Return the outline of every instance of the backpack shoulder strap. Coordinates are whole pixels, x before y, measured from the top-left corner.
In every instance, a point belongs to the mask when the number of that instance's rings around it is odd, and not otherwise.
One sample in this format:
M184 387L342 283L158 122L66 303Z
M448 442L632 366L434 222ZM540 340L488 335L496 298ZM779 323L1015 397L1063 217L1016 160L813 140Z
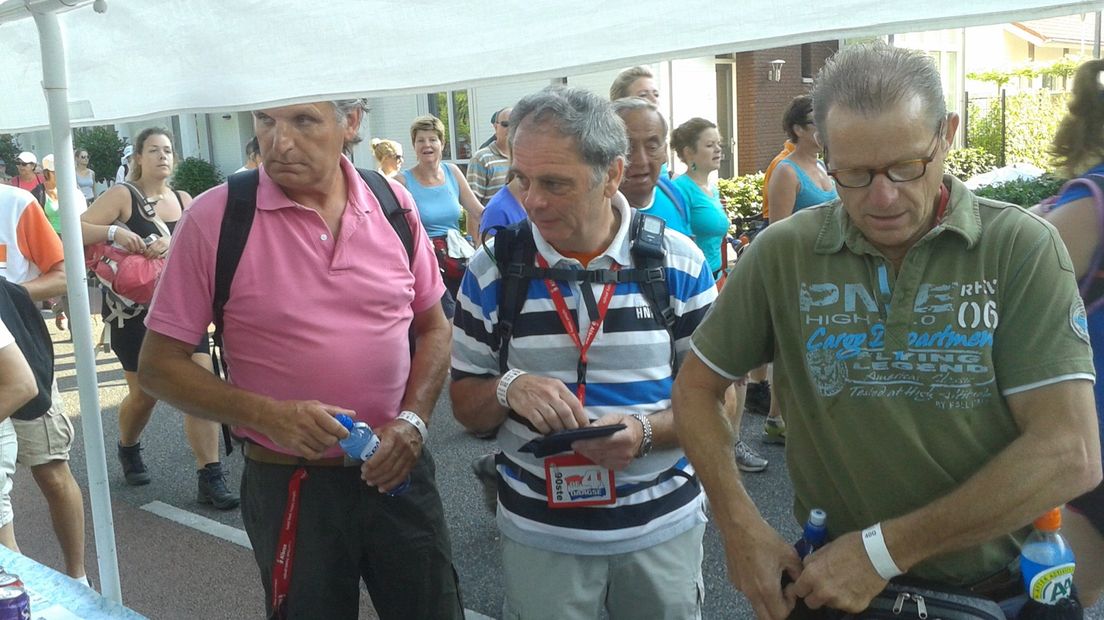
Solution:
M512 337L516 321L525 302L529 286L531 270L536 256L536 248L529 220L524 220L510 226L499 229L494 236L494 256L501 278L498 301L498 317L492 338L492 348L498 352L500 372L508 371L509 342Z
M1094 251L1089 270L1079 281L1079 289L1087 311L1092 313L1104 304L1104 177L1094 174L1069 180L1059 191L1059 196L1071 187L1079 185L1088 189L1093 200L1097 214L1098 228L1101 240Z
M137 208L140 215L155 226L162 237L170 238L171 234L167 226L155 211L154 204L150 202L137 186L125 180L122 184L127 187L131 194L132 200L132 208ZM179 202L179 194L177 198ZM182 200L180 203L183 206Z
M256 209L257 188L259 181L259 172L255 169L231 175L228 179L228 192L226 208L222 219L216 257L213 302L214 342L221 352L222 342L224 307L228 300L232 283L249 237ZM221 364L225 375L225 358Z
M412 264L414 256L414 243L412 230L406 216L410 211L401 207L390 183L379 172L358 168L358 172L376 198L407 252L409 264Z
M643 277L638 280L642 293L648 301L657 319L671 335L673 340L673 328L676 317L670 305L669 290L666 279L666 270L664 262L664 252L644 251L643 247L636 242L639 234L647 218L657 217L634 209L630 226L630 250L634 270L641 270L645 272Z
M11 282L0 276L0 319L5 324L32 371L38 389L35 397L14 411L12 417L22 420L32 420L44 415L52 405L52 385L55 371L53 343L39 310L24 287Z
M683 220L689 224L690 218L684 197L679 190L670 179L661 174L657 182L657 186L675 206Z

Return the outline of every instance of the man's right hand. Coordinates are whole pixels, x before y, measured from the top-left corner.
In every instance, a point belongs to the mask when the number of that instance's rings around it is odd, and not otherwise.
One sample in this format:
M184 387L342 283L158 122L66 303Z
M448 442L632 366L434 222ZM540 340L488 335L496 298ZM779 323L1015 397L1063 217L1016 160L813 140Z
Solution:
M348 436L348 432L333 416L338 413L348 413L347 409L323 404L317 401L277 401L262 417L262 426L259 430L279 446L292 453L310 460L322 458L324 452Z
M796 599L791 584L782 589L781 580L784 571L795 582L802 572L802 564L794 548L778 535L776 531L763 521L750 528L741 529L738 539L725 539L726 558L729 578L735 587L747 596L759 620L784 620L795 607Z
M581 428L589 425L589 421L577 397L567 389L564 383L558 380L533 374L525 374L520 376L511 383L507 395L507 400L513 410L526 419L542 434L561 430Z

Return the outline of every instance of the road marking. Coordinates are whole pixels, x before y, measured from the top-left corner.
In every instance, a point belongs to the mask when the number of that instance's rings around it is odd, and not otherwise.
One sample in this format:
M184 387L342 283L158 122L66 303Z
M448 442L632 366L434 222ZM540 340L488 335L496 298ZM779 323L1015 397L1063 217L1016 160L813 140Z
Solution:
M144 510L177 523L230 542L251 550L252 546L245 531L159 501L154 501L140 507ZM465 620L494 620L493 618L465 608Z
M142 509L177 523L230 542L251 550L252 548L245 531L240 529L229 526L208 518L158 501L154 501L141 506Z

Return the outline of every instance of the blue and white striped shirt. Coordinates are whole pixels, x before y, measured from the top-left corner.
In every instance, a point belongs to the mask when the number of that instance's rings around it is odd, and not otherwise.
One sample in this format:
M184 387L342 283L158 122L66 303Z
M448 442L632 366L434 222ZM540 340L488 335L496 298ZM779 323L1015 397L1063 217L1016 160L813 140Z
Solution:
M546 503L544 461L517 449L538 435L511 414L497 436L502 452L497 462L500 481L498 523L503 534L520 543L561 553L607 555L637 551L665 542L705 521L703 493L681 448L658 449L616 473L617 499L614 505L550 510ZM635 282L618 284L604 321L588 353L586 413L592 421L612 413L651 415L670 409L673 378L671 338ZM452 366L454 380L472 376L488 377L500 375L498 354L489 346L498 316L498 291L502 281L492 253L480 249L470 261L461 288L453 333ZM560 321L543 280L532 280L510 342L509 367L561 380L569 390L575 391L579 353ZM676 360L681 361L689 347L689 338L716 297L715 284L700 249L683 234L668 230L664 239L666 275L671 307L676 317L673 329ZM626 206L621 213L621 226L609 248L591 262L591 269L607 269L614 261L628 269L631 262L629 231L631 213ZM597 299L603 285L560 282L567 306L575 317L580 334L586 334L591 319L580 297L579 285L594 286ZM582 268L579 262L557 253L533 226L536 249L553 268Z

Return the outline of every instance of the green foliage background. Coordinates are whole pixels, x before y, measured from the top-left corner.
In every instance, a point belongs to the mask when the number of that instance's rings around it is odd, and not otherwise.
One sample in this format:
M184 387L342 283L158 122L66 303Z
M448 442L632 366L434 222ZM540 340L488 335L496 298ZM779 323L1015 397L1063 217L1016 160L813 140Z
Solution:
M15 158L22 149L17 141L12 134L0 134L0 157L5 163L3 173L8 177L16 175Z
M762 197L764 173L758 172L754 174L741 176L730 179L718 179L718 190L729 217L748 217L762 212Z
M1046 174L1037 179L1029 180L1016 180L977 189L974 193L978 196L1015 204L1025 207L1030 207L1039 203L1044 199L1057 194L1064 181Z
M954 176L964 181L976 175L991 171L996 167L996 158L988 151L978 148L964 148L951 151L945 159L945 172Z
M97 181L104 182L114 180L126 141L120 137L112 126L95 126L97 127L79 128L74 131L73 141L75 149L87 150L89 154L89 166L95 173Z
M202 159L195 157L188 157L177 165L172 178L172 188L187 192L194 197L211 188L223 182L224 178L214 165Z
M1066 112L1067 93L1051 93L1044 90L1018 93L1007 97L1005 163L1026 162L1050 171L1053 167L1048 149L1060 121ZM985 111L974 101L970 101L968 111L969 115L968 140L969 147L980 149L992 155L994 162L999 165L1001 152L1001 115L999 99L993 99Z

